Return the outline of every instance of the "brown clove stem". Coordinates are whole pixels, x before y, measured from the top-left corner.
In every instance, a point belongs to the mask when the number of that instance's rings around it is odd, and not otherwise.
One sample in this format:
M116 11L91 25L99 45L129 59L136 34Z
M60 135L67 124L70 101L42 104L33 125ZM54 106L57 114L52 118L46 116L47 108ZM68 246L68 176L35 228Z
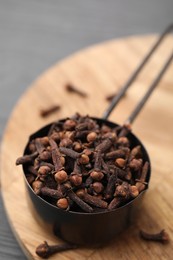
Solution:
M71 200L75 202L81 209L83 209L84 212L89 212L89 213L93 212L93 208L88 205L88 204L81 199L70 189L67 191L67 194Z
M141 146L139 145L137 146L136 146L131 150L129 158L129 163L132 159L141 157Z
M57 199L59 199L63 197L63 194L59 189L57 190L46 187L42 187L41 190L41 194L45 196L51 197Z
M61 105L55 105L51 106L48 108L40 110L40 116L42 117L46 117L57 111L59 111L61 107L59 106Z
M91 195L84 191L82 192L78 192L77 195L83 200L87 203L96 207L103 208L104 208L104 209L108 207L108 203L97 197L95 197Z
M101 170L102 162L101 152L99 149L95 156L94 169L96 171L100 171Z
M54 140L50 138L49 141L50 145L52 149L52 160L54 164L55 168L55 171L59 171L63 169L62 162L60 158L61 158L61 157L57 144Z
M108 210L112 210L119 207L121 203L124 199L121 197L115 197L110 203L108 206Z
M36 250L36 254L41 257L44 258L48 258L52 255L56 253L73 249L75 249L78 247L75 245L66 243L58 245L50 245L46 242L48 241L44 241L44 243L39 245L40 246L37 246Z
M117 173L115 172L113 173L112 174L108 179L108 182L106 188L105 194L105 198L108 199L112 198L115 191L115 186L117 178Z
M124 150L120 149L117 149L119 150L108 152L110 153L105 154L105 159L111 160L110 159L125 158L126 156L126 152Z
M75 93L82 97L87 97L87 94L84 92L78 89L70 84L67 84L66 87L66 89L68 92Z
M139 180L139 181L136 182L136 187L137 187L139 192L143 191L146 187L146 181L145 183L149 167L149 162L145 162L144 167L143 165L141 176Z
M18 158L16 161L16 165L25 164L32 162L32 161L38 154L37 150L36 152L32 153L33 154L23 156Z
M145 240L159 242L164 243L168 243L170 239L168 234L164 229L162 230L158 233L153 234L144 232L145 231L140 230L140 234L141 238Z
M80 157L81 155L81 153L79 153L69 148L61 147L60 146L59 151L65 155L70 157L74 159L76 159Z
M106 152L112 145L112 141L110 139L107 139L103 140L100 144L96 146L95 151L102 153Z

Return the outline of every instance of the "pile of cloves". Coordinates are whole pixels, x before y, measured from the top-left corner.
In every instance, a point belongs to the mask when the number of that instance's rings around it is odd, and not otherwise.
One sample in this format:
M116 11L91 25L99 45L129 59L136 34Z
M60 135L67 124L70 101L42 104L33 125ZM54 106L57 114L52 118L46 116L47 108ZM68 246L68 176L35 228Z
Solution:
M104 124L100 124L95 120L87 116L81 116L77 113L76 115L63 121L59 121L52 124L47 135L33 139L29 143L27 149L27 154L17 159L16 164L23 164L27 180L36 194L55 206L63 210L77 211L89 213L114 209L125 204L139 195L147 186L146 179L149 167L149 162L144 161L141 147L140 145L134 146L129 138L131 129L129 125L119 126L112 128Z

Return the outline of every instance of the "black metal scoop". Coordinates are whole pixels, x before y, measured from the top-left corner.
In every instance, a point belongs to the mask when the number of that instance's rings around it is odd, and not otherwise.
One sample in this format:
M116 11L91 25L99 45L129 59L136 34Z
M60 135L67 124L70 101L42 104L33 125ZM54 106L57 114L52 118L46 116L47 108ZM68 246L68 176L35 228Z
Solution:
M133 219L141 204L143 196L146 190L140 193L137 197L126 204L116 209L110 211L89 213L85 213L70 211L64 211L50 204L35 194L25 177L26 186L29 196L29 201L34 213L38 218L39 221L43 222L45 228L50 226L54 229L54 233L59 237L69 242L74 244L89 245L93 246L100 245L111 240L119 233L128 227ZM110 127L113 128L118 125L107 120L108 117L115 106L120 100L129 87L136 78L143 67L167 34L173 29L173 25L170 25L160 37L131 77L111 103L108 109L104 114L102 119L98 118L93 118L99 124L105 124ZM161 79L164 73L170 64L173 58L173 53L172 53L155 79L142 99L128 118L125 123L131 124L134 120ZM143 161L150 161L147 151L141 141L133 134L129 132L129 139L131 140L132 146L140 145L143 153ZM40 137L47 135L52 124L49 124L30 136L29 142L26 146L24 153L25 155L27 152L29 143L33 138ZM146 180L149 184L151 170L150 166L149 168ZM24 174L28 170L23 166Z

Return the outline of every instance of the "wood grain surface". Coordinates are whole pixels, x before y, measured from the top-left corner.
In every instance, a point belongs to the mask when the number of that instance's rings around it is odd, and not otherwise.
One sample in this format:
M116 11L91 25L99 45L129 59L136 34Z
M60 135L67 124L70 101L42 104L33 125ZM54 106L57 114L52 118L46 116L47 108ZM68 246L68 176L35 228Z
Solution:
M22 154L29 135L45 124L73 114L78 111L84 115L88 113L93 116L101 117L108 104L104 97L119 89L124 83L155 40L155 36L131 37L121 40L107 42L103 44L94 46L78 53L64 60L50 69L38 78L21 98L15 108L7 125L2 143L1 154L1 178L3 198L9 220L17 238L29 258L34 259L39 259L35 253L35 246L45 240L52 244L60 241L40 226L33 217L27 204L22 169L15 166L15 160ZM172 234L173 228L173 208L172 204L173 196L172 190L173 180L172 152L173 142L172 136L173 128L172 122L173 116L172 105L173 95L172 64L163 79L134 124L133 131L143 142L150 154L152 166L152 173L150 187L145 197L144 204L136 223L125 232L117 237L113 242L105 247L96 250L90 249L81 249L65 252L51 258L52 259L121 259L170 259L173 254ZM110 120L115 121L121 124L126 118L145 91L170 51L173 39L169 36L165 43L133 85L127 95L111 115ZM138 234L140 227L153 233L165 227L171 238L169 245L162 245L151 242L141 241ZM40 109L48 107L53 104L60 104L63 108L58 112L45 119L41 118L39 114ZM82 98L66 92L65 87L66 83L71 83L88 93L88 98Z

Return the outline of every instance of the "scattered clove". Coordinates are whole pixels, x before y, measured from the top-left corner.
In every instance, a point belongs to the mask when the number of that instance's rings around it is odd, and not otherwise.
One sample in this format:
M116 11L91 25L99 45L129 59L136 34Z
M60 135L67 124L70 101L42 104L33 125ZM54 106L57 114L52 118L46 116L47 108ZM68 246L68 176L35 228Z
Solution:
M118 93L114 93L109 95L106 97L106 100L110 102L116 97ZM126 95L126 93L124 93L123 97L127 96Z
M37 246L36 250L36 254L42 258L48 258L54 254L64 251L71 250L71 249L75 249L78 247L75 245L66 243L64 244L54 245L50 245L46 242L48 241L44 241L44 243L43 243L38 246Z
M40 116L43 117L43 118L48 116L55 112L59 111L61 107L59 106L61 105L54 105L50 107L45 109L41 109L40 112Z
M66 86L66 90L71 93L75 93L82 97L85 97L83 98L87 97L87 94L79 89L78 89L72 85L71 84L67 84Z
M140 234L141 238L145 240L159 242L164 243L168 243L170 239L168 234L164 229L162 230L158 233L154 233L154 234L143 232L145 231L140 230Z
M107 96L106 95L106 100L110 102L117 96L117 93L112 93L114 94L111 94Z

